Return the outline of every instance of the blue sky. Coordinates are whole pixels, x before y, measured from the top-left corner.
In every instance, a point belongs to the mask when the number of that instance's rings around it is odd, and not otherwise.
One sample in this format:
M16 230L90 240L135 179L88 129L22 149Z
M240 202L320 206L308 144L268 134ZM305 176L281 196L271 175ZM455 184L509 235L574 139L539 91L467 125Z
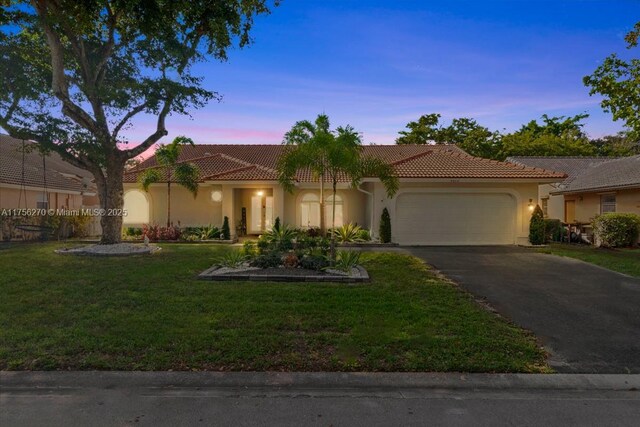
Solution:
M329 114L333 125L350 124L363 134L365 143L391 144L407 122L427 113L440 112L446 123L453 117L472 117L491 129L513 130L545 113L552 115L571 115L588 112L586 131L594 137L615 132L623 127L600 109L598 97L590 97L581 77L592 72L607 55L617 52L626 57L637 52L625 50L624 35L640 17L640 1L430 1L284 0L271 16L258 18L253 33L255 43L247 48L230 52L228 63L210 62L196 66L195 73L205 76L205 86L224 95L221 103L214 102L193 114L193 120L178 115L168 119L169 138L185 133L199 143L280 143L284 132L297 120L312 119L320 112ZM154 122L150 119L140 123L128 133L132 141L141 140L151 131Z

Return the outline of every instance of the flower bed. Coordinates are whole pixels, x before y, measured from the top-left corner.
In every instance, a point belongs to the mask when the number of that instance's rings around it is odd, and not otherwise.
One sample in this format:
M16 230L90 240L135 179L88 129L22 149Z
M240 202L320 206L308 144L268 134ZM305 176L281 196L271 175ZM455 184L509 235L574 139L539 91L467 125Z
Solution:
M358 265L361 253L352 251L338 251L330 257L330 242L328 238L320 236L317 230L299 230L280 224L278 220L273 228L261 236L257 242L246 241L241 250L230 250L217 260L215 265L201 274L201 278L213 280L235 280L334 281L345 282L364 281L369 279L365 270Z

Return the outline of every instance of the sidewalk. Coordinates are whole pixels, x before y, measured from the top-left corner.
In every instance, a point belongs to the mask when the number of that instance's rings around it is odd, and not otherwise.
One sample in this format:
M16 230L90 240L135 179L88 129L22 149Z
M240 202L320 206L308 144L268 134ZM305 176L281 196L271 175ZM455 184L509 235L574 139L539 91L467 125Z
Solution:
M0 426L43 425L213 425L317 425L321 426L360 425L542 425L636 425L640 415L640 375L560 375L388 373L226 373L204 372L0 372Z

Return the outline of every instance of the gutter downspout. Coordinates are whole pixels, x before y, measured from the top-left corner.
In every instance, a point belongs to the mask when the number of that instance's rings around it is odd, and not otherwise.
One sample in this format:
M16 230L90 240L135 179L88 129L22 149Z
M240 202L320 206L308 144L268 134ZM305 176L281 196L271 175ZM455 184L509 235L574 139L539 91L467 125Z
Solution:
M370 234L374 237L373 223L374 217L374 205L375 201L373 196L374 196L372 192L367 191L363 189L359 186L355 188L361 192L369 196L370 200Z

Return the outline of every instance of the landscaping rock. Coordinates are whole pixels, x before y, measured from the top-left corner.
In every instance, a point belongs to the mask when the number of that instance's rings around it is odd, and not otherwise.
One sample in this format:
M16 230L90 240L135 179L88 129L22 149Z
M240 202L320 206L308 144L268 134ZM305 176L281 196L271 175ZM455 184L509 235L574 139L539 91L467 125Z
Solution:
M106 245L100 245L98 244L59 249L54 252L60 254L79 255L100 256L124 256L146 254L151 254L161 249L160 247L154 245L150 245L127 243L118 243L120 244Z
M341 282L345 283L366 282L370 280L368 273L362 266L353 267L350 273L342 271L328 269L323 271L318 271L301 268L291 268L277 267L260 269L255 267L242 267L235 269L215 266L199 274L199 279L218 281L268 281L291 282Z

